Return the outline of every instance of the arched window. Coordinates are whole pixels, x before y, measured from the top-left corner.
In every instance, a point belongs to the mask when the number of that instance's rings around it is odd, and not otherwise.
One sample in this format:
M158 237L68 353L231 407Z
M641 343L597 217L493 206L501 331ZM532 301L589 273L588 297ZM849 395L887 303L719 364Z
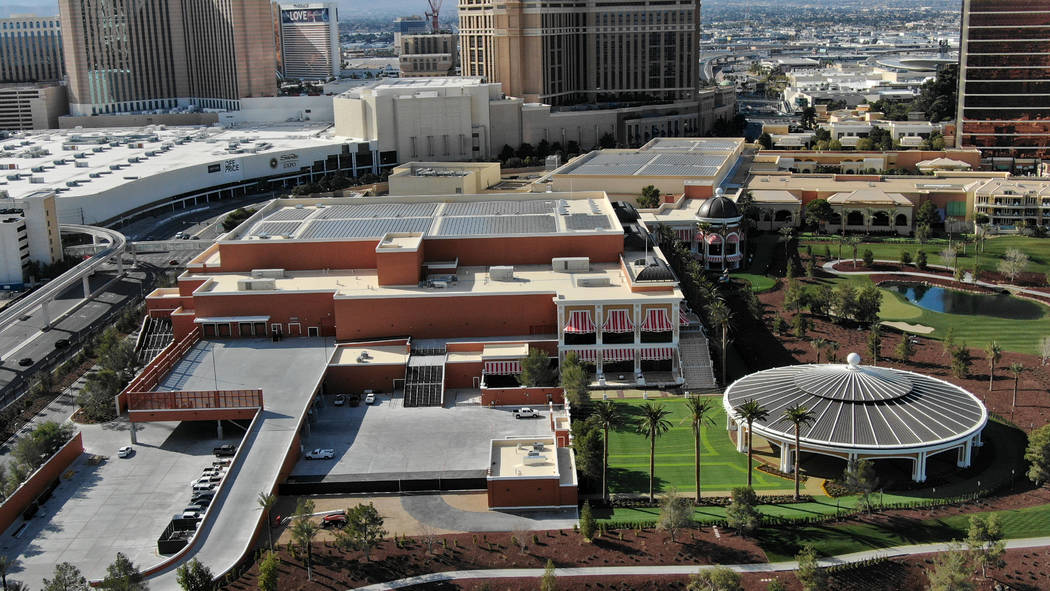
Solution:
M895 222L895 226L907 226L908 224L907 216L902 213L896 215Z
M854 226L860 226L864 225L864 217L862 212L858 211L850 211L847 216L847 225Z
M889 214L884 211L878 211L872 216L871 225L881 227L889 226L890 222Z

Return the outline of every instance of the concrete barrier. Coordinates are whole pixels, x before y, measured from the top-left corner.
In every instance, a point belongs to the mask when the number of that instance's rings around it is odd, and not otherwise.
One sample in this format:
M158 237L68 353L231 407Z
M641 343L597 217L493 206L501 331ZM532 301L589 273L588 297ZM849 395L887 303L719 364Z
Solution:
M5 531L18 520L24 511L56 480L60 478L62 473L84 452L81 432L77 432L73 437L54 454L9 496L0 506L0 531Z

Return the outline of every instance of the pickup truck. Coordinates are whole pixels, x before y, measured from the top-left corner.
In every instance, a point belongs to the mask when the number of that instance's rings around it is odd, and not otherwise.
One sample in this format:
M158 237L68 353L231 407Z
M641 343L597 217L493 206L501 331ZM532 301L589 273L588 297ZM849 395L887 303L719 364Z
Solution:
M315 449L306 453L305 456L306 459L314 460L331 459L334 457L334 449Z
M234 456L236 452L236 446L232 444L224 444L213 448L213 454L217 457L227 457Z
M538 418L540 415L533 408L524 407L515 410L513 414L516 419L534 418Z

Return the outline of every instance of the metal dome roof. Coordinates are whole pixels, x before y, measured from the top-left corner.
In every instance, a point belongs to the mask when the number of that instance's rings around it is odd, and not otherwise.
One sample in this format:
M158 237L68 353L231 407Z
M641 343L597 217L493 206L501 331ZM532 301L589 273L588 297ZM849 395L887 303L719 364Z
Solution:
M708 199L701 203L697 211L696 217L700 219L706 219L719 220L741 218L739 210L735 202L721 195L717 195Z
M754 373L734 382L725 392L724 403L729 412L748 400L754 399L768 411L768 418L753 424L756 434L787 440L794 440L794 424L784 418L783 413L789 407L801 405L812 411L816 417L811 424L802 426L800 434L804 443L839 449L897 449L922 447L967 437L983 428L987 421L987 410L975 396L962 388L935 378L901 370L859 365L859 356L851 354L850 364L802 365L781 367Z

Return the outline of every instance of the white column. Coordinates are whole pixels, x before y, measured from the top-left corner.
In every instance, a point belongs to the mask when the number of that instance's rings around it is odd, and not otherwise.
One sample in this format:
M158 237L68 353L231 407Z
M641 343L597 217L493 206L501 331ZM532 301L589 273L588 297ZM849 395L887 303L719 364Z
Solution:
M976 447L982 447L983 445L982 437L983 431L978 431L974 437L974 441L973 446Z
M793 473L794 465L794 460L793 458L796 452L789 443L781 441L780 444L780 471L783 473Z
M927 456L926 452L918 452L914 461L913 468L913 473L912 475L913 481L920 483L926 481L926 464Z
M737 451L741 453L746 452L747 449L745 436L746 426L742 422L736 421L737 439L736 443Z
M604 313L602 304L597 304L594 308L594 320L596 336L596 345L603 345L603 333L602 328L604 321Z
M86 299L91 295L90 282L90 274L85 274L82 279L83 293L83 298Z
M41 305L41 309L44 322L43 330L50 329L51 325L51 320L49 311L48 306L50 302L45 300Z
M972 445L972 439L968 439L958 450L957 463L957 467L962 468L967 468L971 465Z

